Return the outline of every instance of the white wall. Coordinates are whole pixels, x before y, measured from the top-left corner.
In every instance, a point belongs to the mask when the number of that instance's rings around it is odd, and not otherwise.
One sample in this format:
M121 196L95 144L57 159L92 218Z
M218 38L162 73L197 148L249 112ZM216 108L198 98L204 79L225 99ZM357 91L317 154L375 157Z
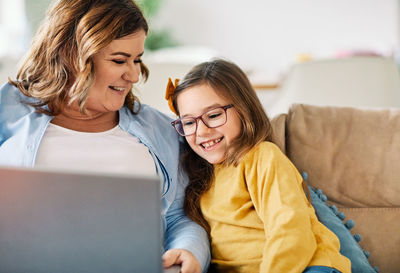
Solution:
M341 50L374 50L388 55L394 50L398 50L398 59L400 63L400 0L243 0L162 0L161 10L150 23L153 28L169 28L176 40L185 46L205 46L211 51L197 50L190 50L191 60L197 63L202 57L216 53L237 63L246 71L256 71L259 77L255 77L259 82L277 79L293 64L300 53L307 53L316 58L333 56ZM12 9L19 2L22 6L23 0L0 0L0 34L5 24L15 27L26 19L17 19L24 8ZM12 62L0 58L0 67L1 83L9 76L14 74L16 60ZM30 13L41 5L43 15L49 0L29 0L26 7ZM161 91L155 90L156 94L162 93L165 85L157 82L155 69L147 85L154 81ZM11 43L1 34L0 49ZM144 101L148 102L146 96L152 99L153 95L143 90ZM16 43L12 43L14 53L18 52ZM267 94L265 101L273 101ZM2 6L8 3L7 11ZM144 57L152 56L147 52ZM185 57L190 54L186 50ZM31 17L30 21L38 20ZM22 36L30 38L28 34ZM163 76L162 83L166 82ZM180 56L179 62L184 58Z
M152 28L165 27L170 29L175 39L183 45L194 46L206 46L216 51L221 55L234 61L247 70L259 70L263 72L272 74L286 70L288 65L292 64L300 53L308 53L315 57L330 57L340 50L362 49L375 50L385 54L390 54L392 50L400 50L400 0L244 0L162 0L162 6L155 18L151 20ZM16 0L5 9L6 0L0 0L0 31L5 31L6 21L15 28L25 22L25 18L19 15L23 8L19 8L17 12L10 8L23 4L24 0ZM43 15L49 0L28 1L28 11L37 10L39 2L43 7ZM6 44L10 44L2 34L3 39L0 44L4 54ZM14 53L21 54L20 50L16 50L14 41ZM13 31L14 35L23 31ZM24 35L28 41L30 35Z
M27 48L30 40L30 35L28 29L28 24L27 19L25 13L25 4L24 0L15 0L11 1L5 0L0 0L0 58L4 57L13 58L19 58Z
M284 70L289 65L294 62L300 53L308 53L315 57L330 57L342 50L373 50L386 54L400 47L400 26L398 0L245 0L165 0L157 17L151 21L153 27L170 27L175 38L183 45L201 45L213 48L223 56L236 62L247 70L253 69L271 73Z

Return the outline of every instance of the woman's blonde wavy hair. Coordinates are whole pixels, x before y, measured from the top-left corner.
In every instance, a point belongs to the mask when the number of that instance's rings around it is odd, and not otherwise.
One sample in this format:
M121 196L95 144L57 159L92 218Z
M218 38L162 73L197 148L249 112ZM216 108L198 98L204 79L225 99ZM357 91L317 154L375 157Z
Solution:
M85 113L85 103L88 97L89 89L95 80L93 56L113 41L141 30L148 34L148 25L139 7L131 0L58 0L48 10L44 21L38 30L19 70L15 81L9 79L10 83L17 87L26 96L36 98L37 102L31 104L37 111L51 115L58 115L67 104L77 101L81 111ZM125 100L125 104L136 114L140 107L139 99L130 91ZM149 72L145 65L141 63L142 78L146 81Z

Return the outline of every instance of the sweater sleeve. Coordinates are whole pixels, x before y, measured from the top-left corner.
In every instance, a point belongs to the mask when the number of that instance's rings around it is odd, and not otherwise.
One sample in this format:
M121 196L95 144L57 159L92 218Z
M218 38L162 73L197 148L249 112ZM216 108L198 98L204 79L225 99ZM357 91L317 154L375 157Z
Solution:
M273 143L264 143L247 159L246 172L246 182L257 213L263 222L266 236L266 242L263 251L263 258L260 267L260 272L276 273L300 273L305 269L311 260L317 247L316 239L312 231L310 217L311 204L308 201L301 186L302 180L301 176L297 170L287 157Z
M207 234L205 230L186 216L183 209L184 194L184 188L181 181L170 186L172 187L176 187L176 190L169 189L175 193L174 199L166 214L166 222L167 224L165 236L165 246L166 250L174 248L179 248L188 250L196 257L202 268L202 272L206 272L211 259L210 247Z

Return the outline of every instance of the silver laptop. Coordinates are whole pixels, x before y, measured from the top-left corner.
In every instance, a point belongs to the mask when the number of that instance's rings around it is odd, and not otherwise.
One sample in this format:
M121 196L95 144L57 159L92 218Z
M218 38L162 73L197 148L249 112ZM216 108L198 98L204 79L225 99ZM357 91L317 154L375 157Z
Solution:
M163 272L161 260L162 242L160 207L160 183L158 178L102 175L59 172L20 168L0 168L0 272L5 273L13 272L48 273L77 272L81 273L122 272L136 273L147 272ZM173 268L169 272L179 272L179 268Z

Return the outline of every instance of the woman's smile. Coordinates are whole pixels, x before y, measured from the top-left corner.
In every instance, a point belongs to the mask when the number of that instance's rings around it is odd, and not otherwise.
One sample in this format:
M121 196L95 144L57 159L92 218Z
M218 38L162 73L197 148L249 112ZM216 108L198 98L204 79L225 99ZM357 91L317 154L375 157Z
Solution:
M114 91L121 92L125 92L126 90L130 90L130 88L124 87L114 86L110 86L108 87Z
M102 112L109 112L118 111L124 104L126 95L131 91L132 85L139 81L139 77L141 72L140 64L144 49L144 42L147 34L142 30L118 39L114 40L107 46L94 55L93 59L95 74L95 81L90 90L88 100L86 106L88 110Z

